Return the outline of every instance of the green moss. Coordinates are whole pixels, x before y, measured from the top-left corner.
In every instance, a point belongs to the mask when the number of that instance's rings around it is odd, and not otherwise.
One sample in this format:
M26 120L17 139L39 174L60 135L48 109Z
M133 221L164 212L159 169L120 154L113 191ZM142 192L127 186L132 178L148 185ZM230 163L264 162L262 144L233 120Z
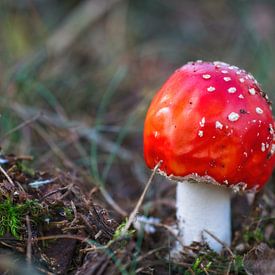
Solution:
M244 232L243 238L244 236L244 241L248 243L255 243L253 242L259 243L263 241L264 241L264 235L261 229L260 228L256 228L256 229L252 231L248 231Z
M16 165L19 170L24 173L33 177L35 174L35 170L26 165L25 163L21 161L22 162L17 162Z
M235 274L240 274L244 273L245 275L243 260L243 256L239 255L235 255L234 261L233 264L233 268L232 268Z
M194 263L193 263L191 268L192 272L188 270L186 271L185 271L184 275L194 274L198 275L202 274L206 274L206 272L208 272L212 264L212 263L210 260L205 266L203 263L203 258L199 257L195 259Z
M1 215L0 224L0 236L2 236L9 232L15 237L18 238L18 231L20 227L20 212L17 207L13 205L10 199L6 199L3 203L0 204L0 217Z
M113 240L119 239L124 231L124 229L127 223L128 219L124 219L126 220L123 222L117 227L115 232L113 236ZM128 231L124 233L124 236L128 238L128 237L131 238L135 232L137 230L131 229L130 230L126 230Z
M41 219L42 209L42 208L38 202L31 200L27 200L25 203L21 204L15 204L8 198L0 203L0 236L4 236L8 232L16 238L20 238L19 233L25 220L25 217L28 213L32 218L37 218Z
M66 217L68 221L72 221L74 217L73 210L69 207L64 207L64 212Z

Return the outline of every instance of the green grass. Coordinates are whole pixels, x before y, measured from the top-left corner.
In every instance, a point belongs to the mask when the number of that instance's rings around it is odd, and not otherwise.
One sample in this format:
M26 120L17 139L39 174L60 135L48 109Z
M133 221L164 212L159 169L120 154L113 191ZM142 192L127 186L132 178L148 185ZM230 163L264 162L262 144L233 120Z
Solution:
M117 71L114 75L105 93L104 93L99 105L96 115L96 117L94 125L94 129L97 130L104 122L104 115L109 104L110 106L111 102L111 101L121 82L125 77L126 73L126 68L122 67L117 70ZM100 172L98 166L99 159L98 158L98 150L97 145L94 141L91 145L91 172L94 178L95 178L103 185L112 162L113 161L115 156L116 151L108 157L108 160L102 176ZM119 142L121 139L119 134L119 136Z
M40 215L42 211L41 210L41 206L35 201L31 200L27 200L25 203L21 204L14 204L10 198L6 199L0 203L0 235L1 237L5 235L7 233L9 233L19 240L20 236L20 231L24 222L24 220L27 214L31 214L34 219L39 219L43 218Z

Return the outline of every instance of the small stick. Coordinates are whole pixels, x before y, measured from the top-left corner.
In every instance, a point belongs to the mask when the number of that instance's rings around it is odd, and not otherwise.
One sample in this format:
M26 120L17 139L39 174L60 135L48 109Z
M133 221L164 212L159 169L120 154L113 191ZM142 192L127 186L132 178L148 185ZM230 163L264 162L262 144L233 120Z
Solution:
M77 220L78 216L76 207L73 201L71 199L71 206L74 214L74 218L72 222L70 224L70 228Z
M65 227L61 230L64 232L72 230L84 229L87 228L83 225L78 225L80 226L73 226Z
M27 244L27 249L26 256L28 265L31 266L32 256L32 234L31 229L30 220L28 215L26 215L27 235L28 233Z
M33 117L25 121L24 121L20 124L4 134L1 138L1 142L2 141L8 137L8 136L17 131L34 122L40 118L43 114L44 113L40 112Z
M78 235L69 235L71 234L65 235L60 234L56 235L44 236L34 238L33 237L32 242L39 241L51 240L56 239L70 239L77 240L81 242L83 242L95 247L96 249L100 249L100 247L96 247L96 245L92 244L91 243L87 237L83 237ZM104 248L104 246L101 247Z
M41 198L39 200L40 203L46 198L56 193L66 190L70 187L70 185L68 186L59 188L55 190L51 191L46 194Z
M13 186L15 186L14 182L12 180L6 172L2 167L0 164L0 170L4 175L7 179L9 183Z
M99 185L99 189L102 195L106 201L110 206L112 206L113 209L122 216L124 217L127 216L127 212L124 211L114 200L106 190L104 187L100 186Z
M121 233L122 233L122 235L126 233L129 229L135 218L143 201L147 191L149 187L152 182L153 178L162 162L161 160L154 168L152 173L145 187L143 192L138 201L134 209L131 213L127 222Z
M209 235L215 240L223 246L229 253L234 260L235 256L231 249L229 247L226 243L222 241L212 233L209 231L205 229L204 228L204 232L205 232Z

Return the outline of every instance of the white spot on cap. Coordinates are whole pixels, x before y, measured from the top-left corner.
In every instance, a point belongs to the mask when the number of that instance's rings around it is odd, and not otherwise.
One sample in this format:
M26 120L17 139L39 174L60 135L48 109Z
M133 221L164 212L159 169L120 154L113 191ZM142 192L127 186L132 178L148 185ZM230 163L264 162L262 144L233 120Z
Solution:
M228 115L228 119L233 122L238 120L240 116L238 116L240 115L234 112L232 112Z
M156 115L158 116L161 115L166 114L170 112L170 109L168 107L164 107L162 108L158 111Z
M230 93L234 93L238 90L234 87L230 87L229 89L228 87L228 92Z
M205 79L210 79L211 77L212 76L208 74L204 74L201 76Z
M216 129L222 129L223 128L223 124L221 122L217 121L216 121L215 125Z
M228 82L229 81L232 79L229 77L224 77L224 79L223 77L224 81Z
M160 135L158 131L154 131L156 132L154 134L155 138L159 137L159 135Z
M224 74L227 74L229 72L226 70L222 70L220 71Z
M211 86L207 88L208 93L209 92L212 92L216 90L215 87Z
M269 124L269 130L271 135L275 134L274 133L274 130L272 124Z
M243 82L244 84L245 80L244 78L240 78L239 80L242 84Z
M199 132L198 130L198 135L199 137L203 137L203 131L201 129Z
M246 158L248 156L247 152L245 152L243 153Z
M264 152L265 152L266 148L265 149L265 144L263 143L261 143L261 151Z
M241 93L238 97L241 99L244 99L244 97Z
M259 107L256 107L256 113L261 114L263 114L263 110Z
M250 88L249 91L249 92L251 95L255 95L256 94L256 90L254 88Z
M169 95L164 95L166 96L163 96L160 102L161 103L163 103L171 98L170 97Z
M236 74L239 75L241 74L241 71L237 71Z
M199 123L201 127L204 127L205 123L205 117L203 117Z
M237 70L240 69L236 66L230 66L229 69L232 70Z

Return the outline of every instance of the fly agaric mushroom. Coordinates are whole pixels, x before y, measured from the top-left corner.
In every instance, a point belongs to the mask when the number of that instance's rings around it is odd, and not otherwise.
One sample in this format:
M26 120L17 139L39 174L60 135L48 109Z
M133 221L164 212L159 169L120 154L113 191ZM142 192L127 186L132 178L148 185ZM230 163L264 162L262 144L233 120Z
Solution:
M222 250L222 245L209 235L206 230L211 233L224 243L230 246L231 238L230 201L231 190L258 190L262 188L272 173L275 161L274 121L272 116L271 105L268 98L252 75L234 66L221 62L206 62L198 61L188 63L173 73L153 99L147 113L144 128L144 155L147 166L152 169L161 161L162 162L158 172L178 182L176 201L179 235L184 245L188 245L195 241L206 241L212 249L218 252Z

